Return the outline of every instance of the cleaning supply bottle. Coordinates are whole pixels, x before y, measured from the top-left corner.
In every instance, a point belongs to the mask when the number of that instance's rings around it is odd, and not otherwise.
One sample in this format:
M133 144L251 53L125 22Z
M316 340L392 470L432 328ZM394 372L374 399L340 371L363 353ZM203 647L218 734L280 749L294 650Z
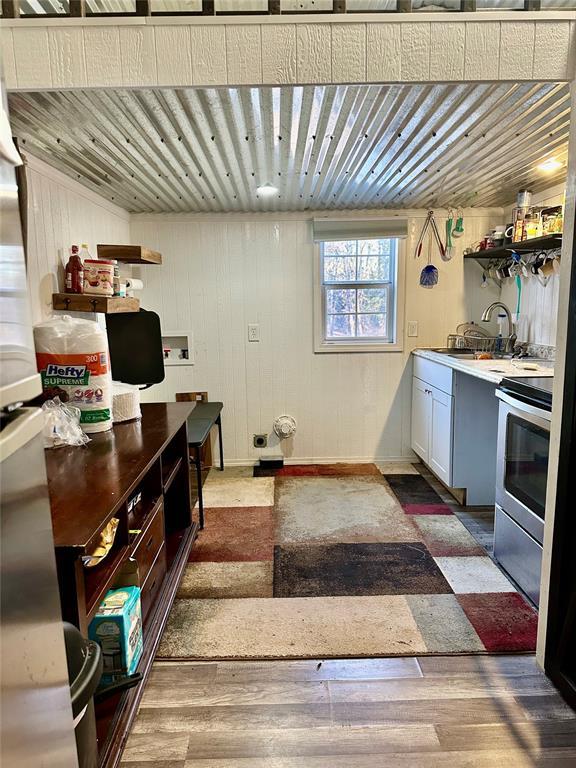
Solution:
M65 293L79 294L83 293L84 274L83 263L79 255L79 250L77 245L72 245L70 251L70 256L65 269Z
M507 315L503 313L499 313L497 319L498 326L499 330L498 336L495 341L495 352L502 354L505 350L504 335L504 324L507 323Z
M88 246L85 242L81 244L80 258L84 261L88 260L92 260L92 256L90 254L88 250Z

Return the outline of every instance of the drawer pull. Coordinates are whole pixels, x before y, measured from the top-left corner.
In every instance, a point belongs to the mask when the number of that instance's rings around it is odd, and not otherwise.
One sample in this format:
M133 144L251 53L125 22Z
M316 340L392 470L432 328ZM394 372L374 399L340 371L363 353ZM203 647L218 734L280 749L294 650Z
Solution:
M146 545L146 549L149 549L151 546L154 540L154 535L152 535L149 539Z
M151 583L150 590L149 589L150 593L154 588L156 583L156 579L155 578L152 584Z

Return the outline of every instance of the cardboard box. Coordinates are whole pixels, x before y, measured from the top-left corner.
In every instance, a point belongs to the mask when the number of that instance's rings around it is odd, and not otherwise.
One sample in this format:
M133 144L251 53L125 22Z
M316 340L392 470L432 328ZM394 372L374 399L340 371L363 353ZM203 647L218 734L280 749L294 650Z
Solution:
M108 591L89 626L89 638L101 644L104 666L101 684L108 684L134 673L141 655L143 647L140 595L140 588L135 586L127 586Z

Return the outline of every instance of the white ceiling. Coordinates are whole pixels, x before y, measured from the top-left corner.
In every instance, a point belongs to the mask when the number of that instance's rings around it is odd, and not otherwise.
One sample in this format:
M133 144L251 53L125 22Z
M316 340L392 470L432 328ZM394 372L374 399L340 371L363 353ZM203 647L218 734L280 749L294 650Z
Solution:
M552 156L566 162L569 125L569 86L562 84L478 84L320 86L200 89L97 90L10 94L11 123L24 151L29 151L132 212L179 212L351 209L391 207L488 206L510 204L519 188L543 189L565 179L565 168L546 177L535 166ZM275 197L262 199L255 188L266 182L279 188Z

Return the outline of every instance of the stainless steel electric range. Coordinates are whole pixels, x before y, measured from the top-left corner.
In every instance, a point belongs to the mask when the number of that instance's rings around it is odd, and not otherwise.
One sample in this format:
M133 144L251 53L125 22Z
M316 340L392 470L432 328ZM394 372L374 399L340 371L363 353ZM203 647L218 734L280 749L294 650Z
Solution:
M541 563L544 526L552 397L553 377L504 378L495 394L500 400L499 408L494 553L496 559L535 604L539 605Z

